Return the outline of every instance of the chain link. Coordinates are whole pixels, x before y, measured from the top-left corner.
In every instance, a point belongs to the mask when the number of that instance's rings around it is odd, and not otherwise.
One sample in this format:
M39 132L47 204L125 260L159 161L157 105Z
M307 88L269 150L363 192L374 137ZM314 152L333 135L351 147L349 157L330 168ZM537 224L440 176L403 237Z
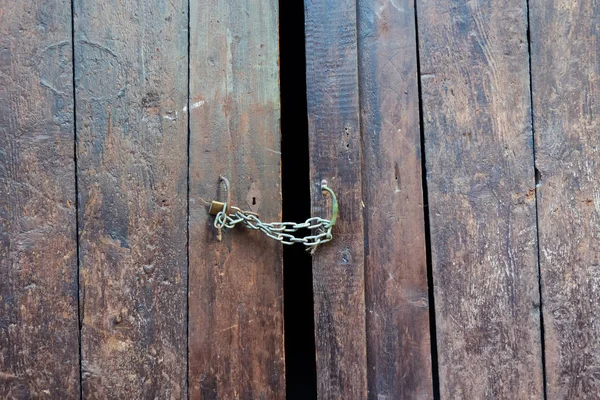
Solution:
M240 223L250 229L260 231L269 237L282 243L288 245L292 245L296 243L300 243L307 247L307 250L313 253L319 245L333 240L332 230L337 218L338 208L336 196L324 180L321 184L322 191L330 193L332 200L332 219L330 220L319 217L311 217L302 223L286 222L276 222L266 223L261 221L256 213L248 211L244 211L236 207L228 206L226 202L221 210L217 214L215 218L214 225L219 232L218 239L220 240L222 231L233 228ZM310 230L311 234L303 237L297 237L293 234L302 229ZM228 214L228 208L235 212ZM226 185L228 188L228 181Z

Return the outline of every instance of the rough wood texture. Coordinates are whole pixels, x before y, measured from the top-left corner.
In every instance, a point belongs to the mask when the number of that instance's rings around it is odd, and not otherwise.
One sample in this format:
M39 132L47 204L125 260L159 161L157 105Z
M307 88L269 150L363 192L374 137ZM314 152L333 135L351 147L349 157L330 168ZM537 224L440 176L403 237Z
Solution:
M421 77L429 198L441 398L539 398L543 397L535 209L535 190L530 113L526 5L522 0L468 2L462 5L449 0L418 1Z
M75 0L75 37L78 175L80 232L80 285L83 395L86 399L114 398L140 399L155 398L176 399L186 397L186 298L187 276L186 235L187 181L187 119L185 109L187 102L187 1L154 0L128 5L113 0L98 2Z
M399 1L381 0L358 0L358 35L361 124L363 147L363 197L365 204L365 269L368 379L369 399L431 399L433 395L424 219L421 166L421 157L414 2L406 0Z
M73 106L70 2L65 1L15 2L1 0L0 6L0 395L2 399L56 398L73 399L79 397L79 381L75 196L75 168L73 158Z
M361 151L357 65L356 6L355 1L341 0L305 0L307 79L307 98L309 129L310 164L312 215L331 216L330 199L322 194L320 187L321 180L326 180L331 188L337 193L340 207L338 222L334 229L334 240L318 249L313 259L313 269L318 399L365 399L367 395L365 319L363 210L361 204Z
M549 399L595 398L600 390L600 159L598 135L600 131L600 8L596 1L545 1L533 0L530 10L532 50L531 54L536 155L536 164L538 171L538 207L540 242L540 263L543 287L542 299L544 316L547 393Z
M225 192L219 182L219 174L229 178L232 186L231 201L237 206L259 212L264 221L281 220L280 145L278 63L278 4L276 0L211 0L191 2L190 87L190 272L189 373L190 397L196 399L283 399L285 395L284 372L282 254L281 245L257 231L249 231L241 227L224 233L222 242L217 241L213 221L204 202L219 198L225 201Z

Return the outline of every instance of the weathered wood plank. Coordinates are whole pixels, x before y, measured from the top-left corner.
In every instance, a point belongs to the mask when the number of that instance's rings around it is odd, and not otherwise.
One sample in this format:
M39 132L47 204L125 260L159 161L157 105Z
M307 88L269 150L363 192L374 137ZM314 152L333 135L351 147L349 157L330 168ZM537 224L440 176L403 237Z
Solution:
M538 171L538 206L540 245L540 263L543 287L542 297L545 334L547 393L549 399L569 399L595 397L600 390L600 156L599 150L600 116L600 9L597 2L589 0L574 2L564 0L544 1L533 0L530 5L532 78L536 164Z
M187 58L187 1L152 0L129 5L114 1L92 2L75 0L75 58L80 236L80 285L83 395L87 399L114 398L186 398L186 308L187 262L186 248L187 196Z
M429 318L427 273L422 186L418 86L414 2L406 0L398 1L380 0L376 1L358 0L358 35L361 124L363 143L363 197L365 205L365 268L368 383L370 399L430 399L433 395Z
M71 2L56 0L41 2L16 2L1 0L0 5L0 306L0 399L50 398L74 399L79 396L79 361L78 348L75 183L71 33Z
M417 7L428 188L441 398L539 398L543 397L535 209L535 193L529 88L526 3L521 0L490 0L460 4L447 0L419 1Z
M222 242L217 241L213 221L204 202L226 195L219 183L220 174L231 181L231 200L237 206L259 212L262 220L273 221L281 219L280 146L278 63L278 4L276 0L240 0L226 1L210 0L191 2L190 87L190 266L189 381L191 398L212 399L234 398L249 399L281 399L285 397L284 371L282 254L281 245L259 232L238 228L224 233Z
M344 0L305 0L305 22L307 73L307 97L309 134L312 215L331 216L330 199L324 196L320 188L322 179L339 195L339 218L334 230L334 240L318 249L313 259L313 270L318 392L319 399L363 399L367 397L364 279L364 256L363 211L361 204L361 153L357 61L356 2Z

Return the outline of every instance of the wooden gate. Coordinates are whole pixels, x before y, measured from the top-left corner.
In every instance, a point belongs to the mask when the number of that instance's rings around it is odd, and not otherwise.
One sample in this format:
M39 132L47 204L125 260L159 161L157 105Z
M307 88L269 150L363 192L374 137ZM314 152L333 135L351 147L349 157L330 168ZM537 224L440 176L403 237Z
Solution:
M339 215L332 241L319 247L312 258L316 392L319 399L600 399L600 7L594 0L472 0L304 0L304 16L306 73L288 79L304 79L307 116L311 214L331 219L330 198L321 193L323 179L338 195ZM263 221L282 220L281 138L291 133L281 128L279 48L279 9L289 6L276 0L0 1L0 397L8 399L278 399L299 397L286 389L284 314L284 261L282 245L258 231L231 228L221 239L206 205L216 198L259 214ZM227 177L232 185L227 193L219 177Z

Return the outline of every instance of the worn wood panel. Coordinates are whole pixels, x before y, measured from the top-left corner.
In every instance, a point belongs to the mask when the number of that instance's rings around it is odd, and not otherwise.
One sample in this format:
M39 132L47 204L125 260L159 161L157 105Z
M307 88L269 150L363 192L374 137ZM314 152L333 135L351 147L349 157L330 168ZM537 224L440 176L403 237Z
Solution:
M188 27L187 1L153 0L134 4L114 1L95 2L75 0L75 56L80 256L80 286L83 396L89 399L112 398L186 398L186 299L187 277L186 231L187 219L187 70Z
M538 170L538 206L542 287L547 385L547 394L550 399L594 398L600 390L600 145L598 140L600 129L600 11L598 1L535 1L531 2L530 14L531 26L531 54L536 166Z
M231 200L236 206L258 212L264 221L276 221L281 219L280 145L278 47L278 4L276 0L242 0L226 1L210 0L191 2L190 85L190 272L189 373L190 397L196 399L281 399L285 397L284 370L282 252L281 245L259 232L238 228L224 233L222 242L217 241L213 217L209 215L205 202L219 197L225 201L225 192L219 182L220 174L231 181Z
M305 23L307 74L307 94L312 214L331 217L330 199L324 196L320 188L322 179L338 194L339 218L334 230L334 240L318 249L313 258L313 276L318 399L363 399L367 397L364 268L363 212L361 194L361 152L357 60L356 5L354 1L340 0L305 0Z
M433 397L426 254L422 184L418 86L414 2L382 0L374 1L358 0L358 37L360 94L363 161L362 168L366 256L365 268L368 384L370 399L429 399Z
M541 398L543 394L536 236L535 189L530 108L526 3L520 0L467 2L460 4L447 0L417 2L423 111L437 332L441 398Z
M79 362L78 351L75 183L71 33L71 2L56 0L41 2L14 2L2 0L0 4L0 305L0 397L4 399L52 398L73 399L79 397Z

